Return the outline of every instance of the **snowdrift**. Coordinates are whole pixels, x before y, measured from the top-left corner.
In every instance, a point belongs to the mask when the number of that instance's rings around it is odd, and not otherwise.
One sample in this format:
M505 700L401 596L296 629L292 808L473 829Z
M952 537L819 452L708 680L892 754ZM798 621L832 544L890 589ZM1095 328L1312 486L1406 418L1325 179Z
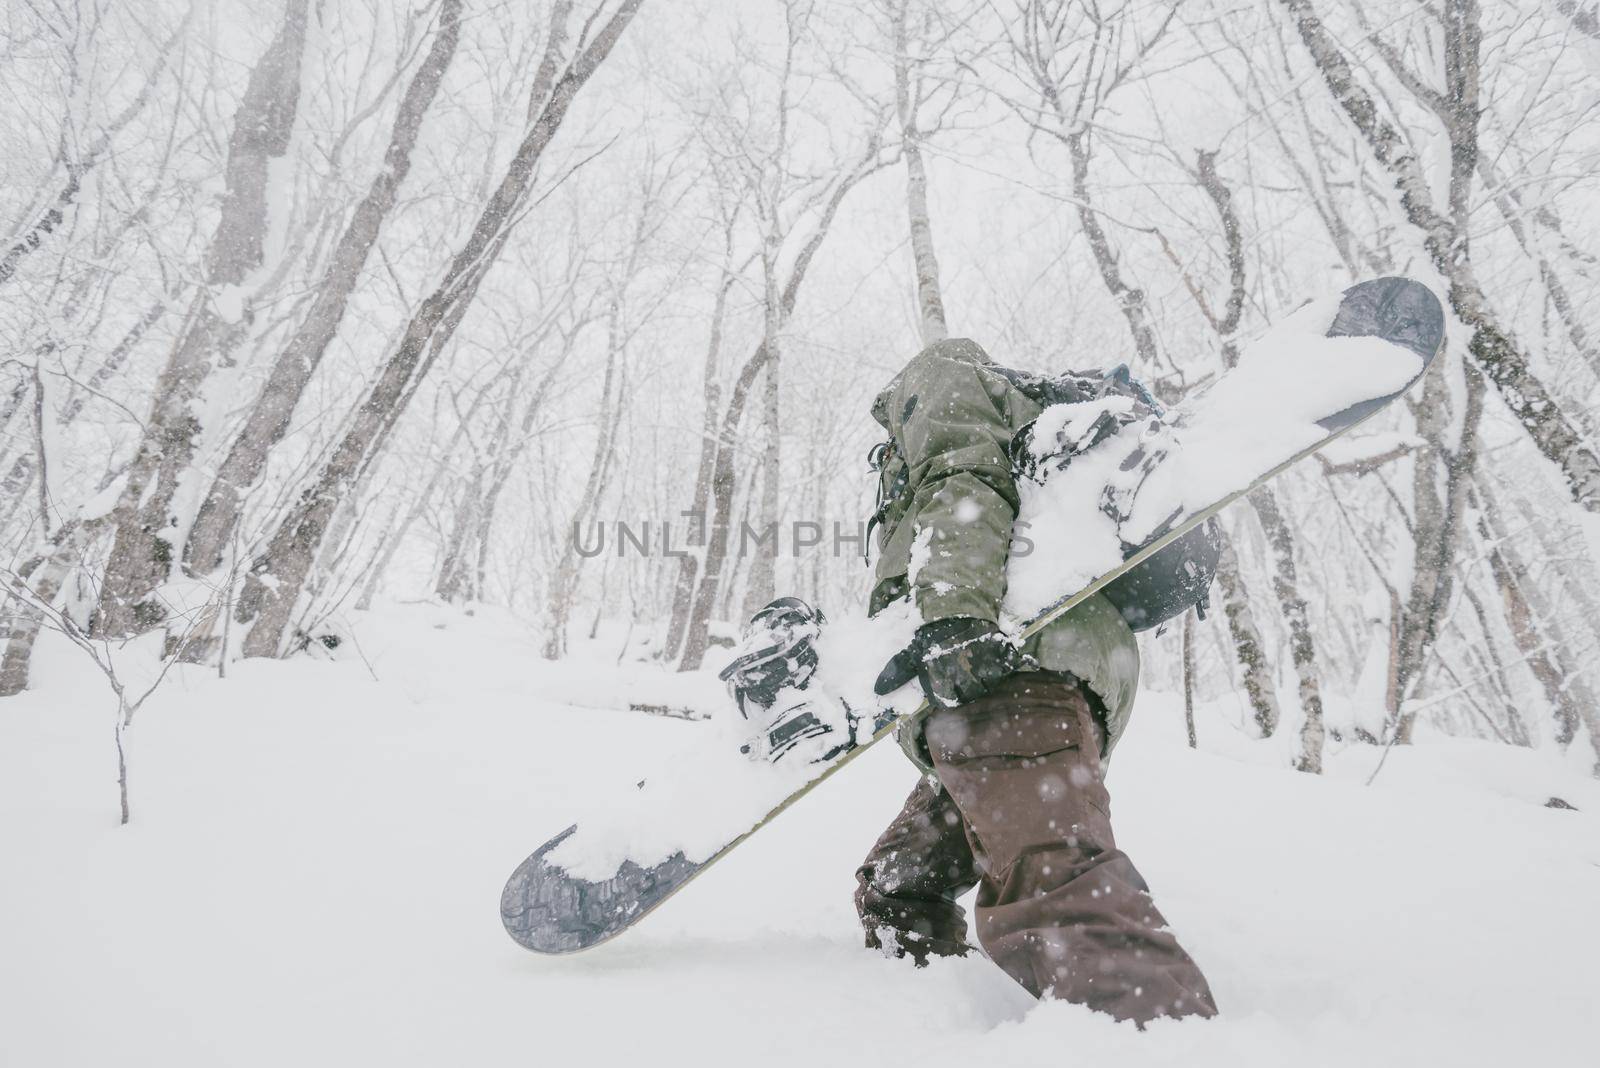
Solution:
M33 691L0 704L0 1065L536 1064L1062 1065L1593 1064L1592 1011L1600 1001L1600 786L1559 755L1435 737L1394 753L1368 788L1378 751L1360 746L1332 754L1324 779L1290 773L1273 743L1247 743L1232 726L1244 713L1229 702L1202 708L1199 753L1186 750L1177 700L1146 693L1109 774L1119 835L1213 984L1224 1016L1138 1031L1065 1004L1036 1005L986 960L941 961L923 972L860 950L850 899L854 868L915 777L894 746L879 746L626 937L574 958L539 958L516 947L501 932L495 902L506 867L561 827L564 816L707 724L620 709L663 689L602 641L553 666L537 659L534 637L494 612L392 607L352 619L361 643L330 662L307 659L175 672L130 730L133 823L118 829L109 695L64 645L41 647ZM713 701L715 688L677 679L659 699Z

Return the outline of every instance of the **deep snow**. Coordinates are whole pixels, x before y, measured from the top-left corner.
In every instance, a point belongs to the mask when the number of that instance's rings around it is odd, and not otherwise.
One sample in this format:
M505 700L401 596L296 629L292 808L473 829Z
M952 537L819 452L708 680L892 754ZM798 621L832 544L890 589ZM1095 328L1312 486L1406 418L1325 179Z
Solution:
M117 828L109 695L74 650L52 641L39 650L33 691L0 706L0 1064L9 1065L635 1064L1105 1065L1594 1064L1593 1014L1600 1003L1600 786L1558 755L1434 737L1392 754L1373 787L1363 786L1379 755L1365 746L1334 754L1322 780L1283 771L1280 746L1247 742L1227 724L1241 715L1231 702L1202 709L1200 753L1186 750L1176 701L1146 693L1109 775L1119 833L1187 946L1206 968L1225 1015L1137 1032L1067 1004L1036 1005L986 960L939 962L923 972L860 950L850 902L853 869L915 775L894 746L880 745L621 940L572 958L539 958L516 947L499 928L496 905L503 877L578 804L707 724L564 704L625 703L669 687L682 700L713 692L694 680L659 686L593 645L562 665L539 662L533 637L500 614L395 606L353 617L374 680L349 642L337 660L237 664L224 682L197 668L174 673L130 731L134 823ZM1581 811L1544 808L1555 794Z

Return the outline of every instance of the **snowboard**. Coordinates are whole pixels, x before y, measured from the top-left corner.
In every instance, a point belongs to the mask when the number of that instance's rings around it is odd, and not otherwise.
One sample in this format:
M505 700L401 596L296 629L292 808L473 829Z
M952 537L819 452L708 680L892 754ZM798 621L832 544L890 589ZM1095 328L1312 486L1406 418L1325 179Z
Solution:
M1250 343L1234 366L1158 418L1128 420L1112 436L1076 452L1046 479L1019 479L1018 529L1026 528L1029 552L1014 542L1001 625L1020 642L1197 528L1230 504L1373 416L1420 379L1444 343L1444 314L1428 287L1405 278L1379 278L1309 303ZM644 779L630 783L533 852L511 874L500 899L501 922L514 941L536 953L565 954L593 947L627 930L748 838L891 732L899 719L929 711L914 683L884 698L872 693L873 680L887 659L906 645L919 620L903 602L872 617L831 620L814 632L816 656L802 689L786 690L763 723L740 711L720 710L688 746ZM1029 430L1036 461L1103 421L1121 398L1047 407Z

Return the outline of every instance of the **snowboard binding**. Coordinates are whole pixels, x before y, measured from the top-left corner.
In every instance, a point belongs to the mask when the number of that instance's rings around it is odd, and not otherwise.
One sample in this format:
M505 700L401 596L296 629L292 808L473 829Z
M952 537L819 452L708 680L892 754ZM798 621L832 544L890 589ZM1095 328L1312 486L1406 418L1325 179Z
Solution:
M797 751L804 754L806 763L830 759L856 744L856 717L845 708L807 689L819 664L815 642L826 619L822 612L797 597L780 597L760 609L745 626L736 657L719 673L743 719L755 727L753 736L741 745L741 751L753 759L773 763Z
M783 688L804 689L817 667L818 659L813 643L826 620L822 612L797 597L780 597L758 610L743 629L737 655L718 675L728 685L735 702L746 719L752 718L752 710L769 710Z

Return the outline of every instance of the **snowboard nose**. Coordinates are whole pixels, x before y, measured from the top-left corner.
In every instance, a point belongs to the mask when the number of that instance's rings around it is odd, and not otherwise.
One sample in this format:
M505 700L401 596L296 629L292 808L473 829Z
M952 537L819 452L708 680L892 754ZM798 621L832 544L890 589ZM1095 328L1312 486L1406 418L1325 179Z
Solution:
M1346 290L1333 323L1327 331L1328 336L1373 336L1406 347L1427 362L1436 353L1443 339L1444 317L1440 301L1428 287L1416 281L1400 277L1385 277L1360 283Z
M1421 376L1440 349L1444 335L1444 314L1439 300L1427 286L1407 278L1385 277L1359 283L1345 291L1333 322L1326 332L1326 336L1375 337L1412 351L1422 360L1421 368L1406 389ZM1361 420L1384 406L1396 396L1397 392L1360 402L1332 416L1317 421L1319 425L1331 432L1336 432Z

